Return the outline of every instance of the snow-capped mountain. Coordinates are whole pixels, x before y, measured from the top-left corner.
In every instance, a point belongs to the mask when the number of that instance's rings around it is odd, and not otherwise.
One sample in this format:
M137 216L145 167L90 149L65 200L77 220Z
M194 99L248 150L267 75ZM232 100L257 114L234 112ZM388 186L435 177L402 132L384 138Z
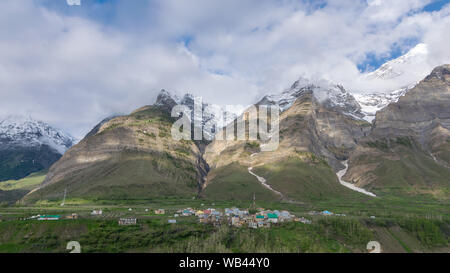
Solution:
M371 122L375 119L376 113L380 110L384 108L391 103L398 102L399 98L405 95L409 90L413 88L416 84L411 84L413 85L396 90L386 94L386 93L359 94L354 94L355 99L357 100L361 107L361 111L364 115L363 119L369 122Z
M426 64L428 53L428 48L426 44L420 43L405 54L397 58L387 62L380 67L376 70L372 72L367 74L367 79L377 79L388 80L405 76L417 74L417 79L422 79L433 69ZM415 69L411 69L412 65ZM421 65L423 69L417 69L421 67Z
M360 106L352 94L347 91L343 86L335 84L323 79L317 80L311 80L303 78L300 78L289 88L279 94L269 95L265 96L257 105L278 105L282 112L290 108L297 98L298 98L306 92L312 92L318 101L331 108L337 109L343 112L343 113L359 119L363 117Z
M364 115L364 119L370 122L374 120L377 111L381 110L391 103L397 102L400 97L405 95L408 91L417 85L419 81L431 72L432 68L427 62L428 48L426 44L420 43L405 54L384 64L376 70L365 75L366 80L366 85L379 87L379 91L371 93L361 92L356 92L353 94L355 98L361 106L361 110Z
M227 123L231 122L241 114L244 108L232 109L228 109L222 106L206 103L199 100L195 98L193 94L188 93L183 96L183 98L177 102L178 104L187 106L190 109L191 119L194 123L194 126L201 126L203 129L203 134L206 139L212 140L216 132L221 128L225 127ZM198 109L200 109L200 103L202 111L194 111L194 107L197 102L198 106Z
M62 155L68 149L76 143L76 139L61 130L55 128L44 122L36 120L30 117L16 116L9 116L0 120L0 149L5 149L16 146L19 147L33 147L45 145L49 146L58 153Z
M200 127L201 126L203 130L203 135L207 140L212 140L215 134L219 129L224 127L240 115L244 111L245 107L226 107L207 103L200 100L200 98L196 98L193 94L188 93L181 97L162 89L158 96L156 104L157 105L171 112L172 107L176 105L185 105L189 110L189 117L194 126ZM196 106L203 111L193 111Z

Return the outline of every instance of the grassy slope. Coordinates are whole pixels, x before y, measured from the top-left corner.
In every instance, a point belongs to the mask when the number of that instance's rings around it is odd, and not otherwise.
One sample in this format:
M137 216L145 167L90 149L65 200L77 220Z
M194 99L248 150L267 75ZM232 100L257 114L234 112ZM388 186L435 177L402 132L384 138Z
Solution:
M371 164L377 164L376 168L365 173L364 176L373 180L367 188L381 196L413 197L418 196L431 197L440 200L448 200L450 195L450 169L438 164L428 155L418 150L413 148L412 144L397 141L388 145L382 142L376 143L370 143L371 147L377 149L377 154L361 154L352 158L351 163L357 169L358 165Z
M255 168L254 172L260 176L264 177L273 188L281 192L291 199L302 201L317 201L330 199L355 200L364 200L368 198L363 195L352 191L341 185L330 167L324 162L318 159L314 162L306 162L295 157L291 157L282 161L262 166Z
M77 175L64 179L57 183L52 184L42 189L36 194L26 201L37 201L42 197L49 200L62 199L65 188L67 188L67 194L69 198L98 199L102 200L143 199L156 198L162 196L171 197L169 196L191 197L196 195L197 191L196 173L191 164L182 160L174 158L167 154L154 154L135 152L124 152L107 161L96 164L85 169Z
M109 159L79 166L59 180L25 197L27 203L43 200L62 200L65 189L67 188L67 197L95 200L131 200L174 197L191 198L198 194L198 173L196 168L192 142L183 141L177 142L171 139L170 130L172 123L170 116L155 107L148 106L140 109L128 116L119 117L110 121L106 124L95 134L90 136L72 149L81 154L88 154L91 146L113 151L107 153ZM71 166L76 165L77 155L70 158L63 158L51 168L57 167L64 171L64 167L57 166L65 159ZM118 146L102 146L104 142L122 143ZM125 149L119 146L124 144L130 147Z
M12 150L4 150L0 151L0 181L21 179L33 173L38 172L49 167L61 157L61 155L53 151L50 147L44 145L39 148L16 148Z
M42 183L45 178L45 176L47 172L47 170L44 170L39 172L30 175L22 179L18 180L10 180L2 182L0 182L0 190L6 191L22 189L25 190L31 190L38 186L41 182Z
M46 170L29 175L25 178L18 180L11 180L0 182L0 203L14 203L19 200L24 196L30 191L37 187L45 178Z
M248 173L247 167L241 165L237 163L232 163L232 164L212 170L208 177L208 185L201 194L206 198L212 200L253 200L254 193L257 200L271 201L275 201L279 199L277 195L268 190L261 185L255 177Z
M266 178L268 184L276 190L281 192L289 199L303 202L312 203L329 200L335 200L359 202L363 202L369 198L346 188L339 183L336 176L328 165L322 160L315 158L313 162L307 162L295 157L291 157L278 162L257 167L253 170L257 175ZM270 201L275 201L280 199L280 197L266 189L259 183L255 177L249 174L246 167L236 163L232 164L212 170L208 177L209 181L202 194L206 198L212 200L252 200L254 192L257 200Z

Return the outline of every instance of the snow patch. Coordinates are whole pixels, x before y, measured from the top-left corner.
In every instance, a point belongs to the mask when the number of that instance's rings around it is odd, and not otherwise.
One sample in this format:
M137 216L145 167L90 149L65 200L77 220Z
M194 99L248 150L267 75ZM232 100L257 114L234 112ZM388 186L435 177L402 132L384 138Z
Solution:
M17 116L9 116L0 120L0 143L3 149L4 148L16 146L25 147L32 147L44 145L48 145L60 154L64 154L70 147L76 144L77 140L61 130L55 128L44 122L35 120L31 117Z
M341 162L345 167L346 168L342 170L336 173L336 174L338 177L340 183L344 186L354 191L356 191L364 194L369 196L376 197L376 195L361 188L357 187L354 185L343 180L342 177L347 173L348 169L348 161L343 161L345 162Z

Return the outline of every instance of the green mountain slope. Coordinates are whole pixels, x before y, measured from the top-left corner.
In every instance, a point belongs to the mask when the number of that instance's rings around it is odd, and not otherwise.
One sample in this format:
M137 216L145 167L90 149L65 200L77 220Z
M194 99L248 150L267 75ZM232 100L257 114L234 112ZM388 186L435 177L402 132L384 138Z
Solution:
M61 199L66 188L68 197L73 198L121 200L173 197L191 198L197 195L202 181L203 166L200 161L201 153L193 141L176 141L172 139L170 131L173 121L166 112L156 106L147 106L137 110L130 115L113 118L100 126L79 143L70 149L50 170L40 190L33 192L25 197L25 201L30 202L40 200L48 200Z
M0 149L0 181L21 179L31 174L48 168L62 156L45 144L39 147L16 147L5 149Z

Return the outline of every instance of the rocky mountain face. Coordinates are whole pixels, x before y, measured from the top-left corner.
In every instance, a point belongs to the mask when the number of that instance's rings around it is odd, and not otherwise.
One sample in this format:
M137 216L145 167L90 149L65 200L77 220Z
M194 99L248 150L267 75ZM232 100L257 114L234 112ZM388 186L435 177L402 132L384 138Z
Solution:
M215 133L229 122L233 121L242 111L244 109L231 109L234 111L229 111L223 107L218 105L210 104L201 100L201 98L196 98L193 94L187 93L181 98L165 90L161 90L158 96L155 104L163 109L170 114L174 105L182 105L188 107L188 116L191 121L192 125L201 128L205 140L210 141L214 139ZM195 108L196 106L198 110L196 113Z
M330 82L324 79L316 80L311 80L303 78L299 78L290 88L284 90L281 94L269 95L266 96L259 102L255 105L278 105L283 112L290 108L296 100L305 94L310 93L320 102L330 108L336 109L344 114L358 118L362 118L364 116L361 111L361 107L353 96L353 95L346 91L344 87Z
M360 105L365 120L372 122L375 118L376 113L384 108L391 103L395 103L410 90L416 86L418 82L431 72L432 68L427 62L428 50L427 45L421 43L412 48L405 54L395 59L388 61L376 70L365 75L365 81L367 86L377 86L376 92L355 92L353 95Z
M25 177L31 173L45 169L49 167L60 158L62 154L74 144L77 143L75 139L61 130L55 128L44 122L35 120L30 117L15 116L11 116L0 120L0 181L12 179L19 179Z
M430 75L413 88L395 93L380 102L374 97L366 102L376 106L385 102L387 106L377 111L374 123L364 121L365 113L353 95L340 86L322 80L318 81L299 80L280 94L266 96L255 105L280 105L279 135L280 139L278 149L267 153L260 150L266 143L260 139L250 140L176 141L171 136L171 126L176 119L169 116L174 105L185 105L189 110L189 119L201 127L204 134L219 135L231 130L235 131L244 122L246 126L254 118L243 113L221 113L202 101L201 107L204 111L201 116L194 113L195 98L189 94L179 98L163 90L159 95L155 105L143 107L128 115L106 119L99 124L79 143L66 152L60 160L52 166L41 188L26 196L24 200L31 201L41 198L60 199L66 188L71 197L102 199L142 199L168 197L187 198L198 196L216 200L251 200L255 194L259 200L275 201L281 199L290 202L305 202L330 198L361 200L368 197L342 186L335 173L344 168L343 161L348 160L349 169L342 179L355 185L369 190L380 196L391 194L407 195L430 194L437 198L447 197L450 174L450 129L449 65L436 68ZM229 125L222 118L228 115L236 118ZM390 99L399 101L388 104Z
M110 199L144 199L161 196L167 196L191 198L197 194L206 168L200 160L201 153L193 141L176 141L172 139L170 131L173 121L164 108L159 106L147 106L138 109L129 115L116 117L100 124L85 138L65 153L61 159L51 167L45 180L40 189L26 196L25 200L35 200L39 198L60 198L65 189L71 197Z
M244 191L246 187L258 181L247 173L247 168L255 168L257 174L265 174L272 179L266 179L268 184L287 199L306 199L322 196L344 196L353 194L337 182L334 172L343 167L341 163L358 144L358 140L366 135L370 129L370 124L359 117L359 106L353 97L341 87L327 85L323 87L316 84L302 84L299 80L289 89L278 95L266 96L256 105L280 105L281 113L279 124L280 134L280 141L278 149L272 152L261 152L261 146L265 144L259 140L214 140L207 148L204 156L211 170L208 176L203 192L204 196L212 196L216 198L235 198L228 188L234 184L233 191ZM225 174L231 169L242 177L238 184ZM239 122L244 122L248 124L248 120L240 118ZM226 131L233 127L222 129ZM253 194L250 190L246 194Z
M440 197L448 196L448 191L450 184L450 65L444 65L434 69L431 74L410 90L395 103L391 103L383 109L377 112L375 121L370 134L361 141L361 145L353 152L350 158L350 166L346 178L361 186L372 188L378 188L382 191L394 186L408 193L425 193Z
M450 129L450 66L446 65L434 69L431 74L422 81L414 88L409 91L405 96L401 97L397 103L392 103L377 113L376 120L371 134L375 137L385 137L408 136L412 137L425 147L429 142L427 135L437 127L441 127L445 130Z

